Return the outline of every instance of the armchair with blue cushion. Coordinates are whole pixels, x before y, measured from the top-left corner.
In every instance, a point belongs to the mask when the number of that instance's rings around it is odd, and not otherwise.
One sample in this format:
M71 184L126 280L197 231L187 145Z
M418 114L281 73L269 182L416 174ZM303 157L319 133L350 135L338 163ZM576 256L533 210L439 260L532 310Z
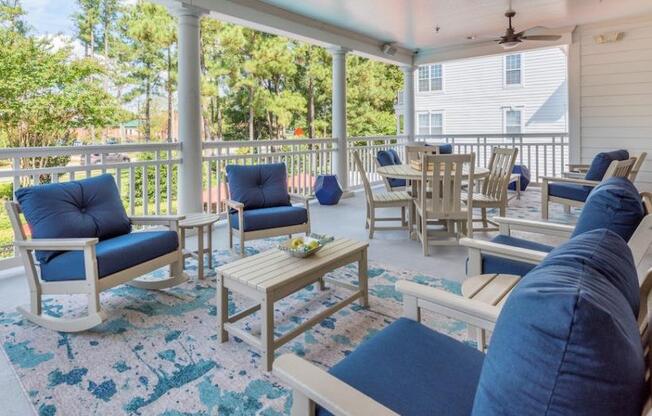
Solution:
M274 362L274 373L293 389L292 416L415 415L639 415L649 407L650 389L645 376L650 367L645 354L650 341L646 333L639 330L639 322L649 326L649 284L652 280L652 270L648 274L641 292L632 255L625 241L610 230L600 229L581 234L551 252L544 262L521 279L502 308L462 297L440 289L406 281L396 282L396 289L403 294L404 316L364 342L327 372L292 353L283 355ZM421 322L422 311L444 315L494 333L486 354L465 343L432 330Z
M541 190L542 212L542 219L548 219L549 215L549 204L552 202L562 204L566 212L570 212L570 207L582 207L592 189L602 181L614 176L628 177L636 161L635 157L630 159L628 150L617 150L615 151L598 153L594 158L586 174L583 178L573 177L564 177L560 178L552 177L543 177Z
M249 166L237 165L227 165L226 170L230 199L225 202L229 210L228 221L229 247L233 249L233 234L237 233L240 245L240 254L245 255L244 241L269 237L299 233L310 234L309 197L288 193L286 164L282 163ZM303 203L303 206L293 206L292 201Z
M377 152L376 160L376 166L382 167L386 166L397 165L401 165L402 163L397 151L394 149L390 149L386 150L381 150ZM397 178L387 178L383 176L383 180L387 191L404 191L406 186L406 180Z
M14 244L23 262L30 291L30 307L18 307L19 312L27 319L37 324L57 331L74 332L86 330L103 322L107 318L100 305L99 293L123 283L146 289L157 289L175 286L188 280L182 269L183 259L177 231L178 222L183 216L150 216L128 217L123 205L113 175L106 174L82 180L21 188L15 191L16 202L5 202L14 233ZM88 296L88 315L77 318L59 318L42 314L42 295L58 295L63 294L84 294ZM169 278L140 280L136 278L165 266L170 266ZM147 225L164 226L168 229L137 232L132 232L132 225ZM31 238L27 236L20 217L22 212L31 231Z
M588 231L600 228L610 229L627 241L633 253L637 266L642 263L645 254L652 243L652 194L646 192L640 193L630 181L623 177L613 177L602 182L592 190L575 226L548 222L495 216L494 221L499 224L499 234L489 241L474 239L461 239L460 245L469 248L469 256L467 266L467 276L474 276L485 274L508 274L523 276L539 264L554 247L534 241L530 238L532 234L536 234L566 239L571 238ZM514 232L528 233L519 237L513 236Z

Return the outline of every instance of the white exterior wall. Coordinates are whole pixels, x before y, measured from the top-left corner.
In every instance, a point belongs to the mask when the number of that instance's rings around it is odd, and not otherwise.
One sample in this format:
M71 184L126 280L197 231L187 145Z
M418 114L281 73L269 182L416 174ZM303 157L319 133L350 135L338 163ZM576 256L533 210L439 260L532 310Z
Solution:
M443 62L443 91L431 92L418 92L418 71L415 72L416 104L415 109L417 114L424 111L443 112L444 134L487 134L504 132L504 108L513 107L522 111L522 133L558 133L567 131L567 104L568 90L566 81L567 75L566 55L562 47L547 48L521 52L522 86L504 85L504 55L497 55ZM396 105L397 113L402 113L404 108L400 105ZM418 135L418 115L416 129Z
M574 39L574 46L579 48L579 64L573 65L579 73L577 77L579 85L572 86L580 97L576 104L578 111L570 111L580 120L572 120L578 126L577 130L580 140L576 145L580 153L580 158L583 163L589 163L595 154L602 151L624 148L634 155L646 150L649 155L637 179L639 189L652 190L652 164L649 160L652 156L652 15L630 19L577 27ZM623 40L614 43L596 44L594 36L613 32L624 32Z

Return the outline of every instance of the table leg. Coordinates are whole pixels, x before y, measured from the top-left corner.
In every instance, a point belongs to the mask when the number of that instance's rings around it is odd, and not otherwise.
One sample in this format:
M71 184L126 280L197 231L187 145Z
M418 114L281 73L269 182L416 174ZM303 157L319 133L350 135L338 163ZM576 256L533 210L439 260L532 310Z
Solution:
M197 229L198 234L197 235L198 248L197 252L198 256L197 255L198 261L198 279L203 280L204 278L204 254L205 256L204 247L204 226L198 226Z
M361 306L366 308L369 306L368 297L368 269L367 250L365 249L361 251L360 258L358 262L359 285L359 289L361 293L360 304Z
M265 296L261 304L262 321L261 330L261 344L263 349L262 354L262 358L265 364L266 371L271 371L274 358L274 302L267 296Z
M223 343L228 341L228 333L225 329L224 326L228 319L228 289L224 287L224 279L223 275L219 274L216 280L217 285L216 290L216 301L218 320L218 334L219 342Z
M415 205L416 203L416 199L413 199L412 203L410 203L410 211L409 213L411 226L409 231L411 240L416 240L417 236L416 232L413 227L417 227L416 220L416 209ZM411 181L412 194L412 198L417 198L417 181Z
M207 234L208 242L207 240L208 250L208 268L211 269L213 268L212 249L213 245L212 240L212 232L213 224L209 224L207 230Z

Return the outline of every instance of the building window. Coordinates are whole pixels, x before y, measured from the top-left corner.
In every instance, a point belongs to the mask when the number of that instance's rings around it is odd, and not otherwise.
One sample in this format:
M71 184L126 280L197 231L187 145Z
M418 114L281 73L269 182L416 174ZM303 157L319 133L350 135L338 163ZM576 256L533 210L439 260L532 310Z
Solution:
M418 135L439 135L443 134L443 114L440 112L424 112L418 114Z
M514 54L505 56L505 85L521 85L522 79L521 54Z
M440 91L443 89L443 72L441 64L436 64L432 65L425 65L419 67L419 79L418 88L419 92Z
M522 132L522 123L521 125L522 117L521 118L522 112L519 110L509 109L505 111L505 133L510 134L518 134Z

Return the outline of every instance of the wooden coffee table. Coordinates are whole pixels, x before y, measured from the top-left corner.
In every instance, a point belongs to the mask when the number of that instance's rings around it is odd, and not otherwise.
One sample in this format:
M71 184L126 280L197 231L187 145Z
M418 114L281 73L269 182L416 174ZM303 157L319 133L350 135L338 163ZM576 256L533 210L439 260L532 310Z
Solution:
M287 253L275 248L259 254L234 261L217 269L217 306L219 339L221 343L228 341L229 334L236 336L251 345L261 350L267 372L271 371L275 350L329 316L358 299L363 307L368 307L367 251L368 243L345 239L337 239L327 245L314 255L304 259L292 257ZM353 294L334 305L318 313L313 317L278 338L274 339L274 302L286 297L310 285L318 282L322 291L325 287L325 280L334 285L352 290ZM338 268L354 262L358 263L359 284L357 286L332 279L324 279L325 274ZM256 305L231 316L228 315L228 290L256 301ZM263 313L260 338L236 326L236 322L259 310Z

